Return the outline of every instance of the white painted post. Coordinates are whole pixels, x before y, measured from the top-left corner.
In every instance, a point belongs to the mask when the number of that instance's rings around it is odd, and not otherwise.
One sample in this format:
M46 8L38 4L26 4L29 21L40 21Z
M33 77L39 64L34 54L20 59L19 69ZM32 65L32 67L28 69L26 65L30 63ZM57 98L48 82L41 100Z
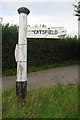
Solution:
M16 89L16 95L24 99L26 95L27 87L27 16L30 12L27 8L23 7L22 7L18 9L19 17L19 35L18 44L16 46L15 52L15 56L17 63L17 74Z

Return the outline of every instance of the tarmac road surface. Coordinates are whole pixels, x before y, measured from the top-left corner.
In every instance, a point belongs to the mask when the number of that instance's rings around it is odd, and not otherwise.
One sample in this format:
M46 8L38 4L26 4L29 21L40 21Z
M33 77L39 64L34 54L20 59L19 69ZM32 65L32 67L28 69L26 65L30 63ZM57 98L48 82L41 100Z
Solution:
M51 85L53 86L57 84L57 83L66 84L64 85L69 84L74 84L78 83L78 72L79 74L78 69L79 71L78 66L79 65L73 65L71 66L62 67L58 68L55 68L47 70L40 71L28 74L28 80L27 78L28 83L27 81L28 86L28 90L35 89L41 87L50 86L48 85L52 86ZM2 90L5 90L10 88L16 84L16 76L11 76L7 77L3 77L2 80Z

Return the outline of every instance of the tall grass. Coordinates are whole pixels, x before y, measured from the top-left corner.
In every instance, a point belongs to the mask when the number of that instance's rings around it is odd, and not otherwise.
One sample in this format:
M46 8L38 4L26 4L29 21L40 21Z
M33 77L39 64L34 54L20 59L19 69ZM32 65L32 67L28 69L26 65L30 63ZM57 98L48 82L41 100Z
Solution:
M40 88L36 90L32 90L27 92L26 102L23 104L22 105L19 101L18 103L17 100L15 93L15 89L13 89L6 91L3 92L3 118L79 118L80 116L80 114L78 112L78 89L77 85L71 85L63 86L59 84L55 87L51 86L44 88Z

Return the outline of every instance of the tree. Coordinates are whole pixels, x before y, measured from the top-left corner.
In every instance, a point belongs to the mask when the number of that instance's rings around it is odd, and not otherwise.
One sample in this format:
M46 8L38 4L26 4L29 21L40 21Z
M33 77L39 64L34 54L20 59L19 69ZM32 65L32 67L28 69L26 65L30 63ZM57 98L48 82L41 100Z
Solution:
M78 39L80 36L80 1L78 1L77 5L72 5L74 6L75 16L78 16Z

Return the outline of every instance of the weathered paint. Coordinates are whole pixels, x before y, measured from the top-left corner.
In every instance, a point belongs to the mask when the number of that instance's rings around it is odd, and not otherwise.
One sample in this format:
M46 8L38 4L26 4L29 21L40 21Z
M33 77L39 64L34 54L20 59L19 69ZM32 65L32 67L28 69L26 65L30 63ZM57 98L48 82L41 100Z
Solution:
M27 15L28 15L30 11L26 8L24 7L22 7L18 9L19 17L19 35L18 44L16 46L15 53L15 57L17 64L17 73L16 88L16 95L24 99L26 95L27 85Z
M25 13L21 13L19 16L19 36L17 48L17 57L16 55L17 59L17 81L27 81L27 30L26 32L27 28L27 15Z

